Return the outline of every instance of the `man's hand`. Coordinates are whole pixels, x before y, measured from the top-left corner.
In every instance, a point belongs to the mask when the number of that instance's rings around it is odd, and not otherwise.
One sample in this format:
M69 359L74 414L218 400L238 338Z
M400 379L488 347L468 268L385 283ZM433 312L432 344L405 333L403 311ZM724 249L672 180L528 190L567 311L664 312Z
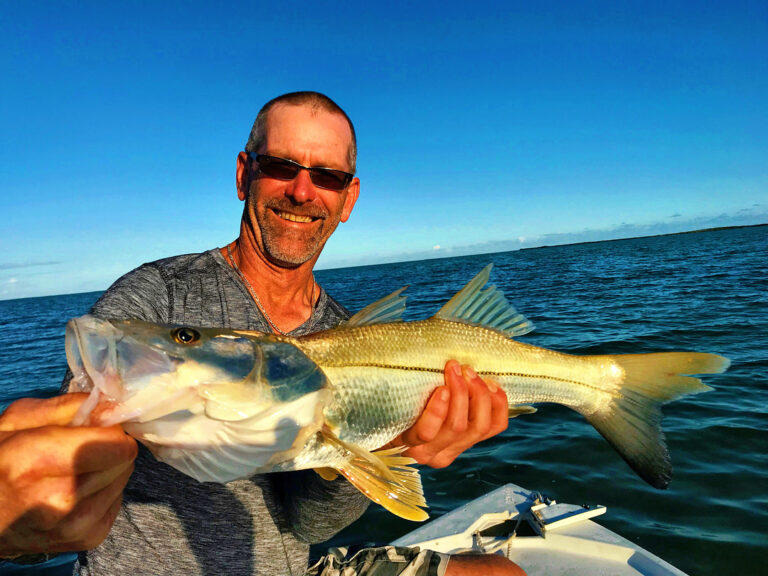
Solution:
M133 462L137 454L137 444L117 426L107 428L67 426L87 394L68 394L47 400L23 399L13 403L0 417L0 557L11 557L23 554L85 550L95 547L106 537L119 511L123 490L133 469Z
M434 468L441 468L449 465L463 452L475 444L505 430L508 425L508 410L507 397L503 390L491 381L485 382L468 366L460 366L458 362L451 360L445 366L445 385L435 389L422 414L414 425L389 444L391 446L409 446L406 455Z

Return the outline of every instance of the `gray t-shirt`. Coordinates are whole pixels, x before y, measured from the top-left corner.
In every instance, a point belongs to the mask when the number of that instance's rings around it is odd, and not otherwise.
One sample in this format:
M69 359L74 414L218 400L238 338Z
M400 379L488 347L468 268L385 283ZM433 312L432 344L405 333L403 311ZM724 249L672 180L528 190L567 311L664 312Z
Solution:
M328 483L312 471L256 475L248 479L221 484L199 482L158 461L142 445L133 474L124 492L122 509L106 541L95 549L79 554L79 568L82 575L166 574L297 575L307 570L309 544L325 541L363 514L369 501L343 478ZM204 253L179 256L145 264L116 281L96 303L90 313L105 318L135 318L158 323L271 331L240 278L226 262L217 248ZM350 314L321 289L318 304L309 320L290 334L298 336L334 327Z

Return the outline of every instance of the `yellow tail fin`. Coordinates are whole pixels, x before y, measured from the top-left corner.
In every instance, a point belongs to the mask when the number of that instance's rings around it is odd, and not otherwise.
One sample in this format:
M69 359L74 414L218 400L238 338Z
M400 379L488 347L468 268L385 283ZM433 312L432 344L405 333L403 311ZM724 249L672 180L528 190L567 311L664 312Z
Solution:
M728 359L714 354L679 352L607 356L603 358L615 361L624 369L625 375L623 387L611 405L595 413L583 415L619 453L635 472L656 488L666 488L672 476L671 463L660 425L662 404L687 395L707 391L711 389L691 374L719 373L726 370L730 363Z

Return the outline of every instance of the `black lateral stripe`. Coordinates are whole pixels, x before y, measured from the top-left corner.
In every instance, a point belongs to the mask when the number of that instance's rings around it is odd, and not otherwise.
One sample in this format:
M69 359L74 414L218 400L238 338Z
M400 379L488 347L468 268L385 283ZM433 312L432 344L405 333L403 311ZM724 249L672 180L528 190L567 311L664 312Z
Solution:
M514 377L534 379L540 379L582 386L592 389L604 392L602 389L584 382L554 376L530 374L515 372L505 372L484 371L477 373L482 377ZM427 372L441 374L445 371L441 369L413 366L403 366L387 364L373 363L337 364L324 363L325 366L337 368L347 368L359 367L389 369L406 371Z

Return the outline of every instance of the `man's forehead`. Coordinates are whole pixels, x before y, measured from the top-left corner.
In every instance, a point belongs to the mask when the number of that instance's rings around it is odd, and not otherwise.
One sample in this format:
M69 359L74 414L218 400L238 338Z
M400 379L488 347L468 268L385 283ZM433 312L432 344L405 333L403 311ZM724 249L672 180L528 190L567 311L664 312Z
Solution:
M338 133L351 140L352 135L347 120L341 113L329 110L317 105L310 104L294 105L296 104L277 103L267 114L265 125L267 132L286 127L294 129L311 124L323 125L327 129Z
M265 125L265 139L267 150L271 154L292 152L291 156L311 152L325 156L340 155L339 161L346 161L347 153L352 142L352 134L346 119L342 114L316 106L278 103L267 114Z

